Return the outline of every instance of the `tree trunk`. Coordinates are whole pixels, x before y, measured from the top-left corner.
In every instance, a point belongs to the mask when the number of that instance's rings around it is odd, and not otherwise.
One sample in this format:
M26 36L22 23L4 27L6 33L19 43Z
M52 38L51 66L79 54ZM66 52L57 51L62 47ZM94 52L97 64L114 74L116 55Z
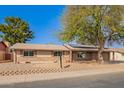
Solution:
M102 56L103 50L103 48L99 48L98 51L98 61L100 64L104 64L103 55Z

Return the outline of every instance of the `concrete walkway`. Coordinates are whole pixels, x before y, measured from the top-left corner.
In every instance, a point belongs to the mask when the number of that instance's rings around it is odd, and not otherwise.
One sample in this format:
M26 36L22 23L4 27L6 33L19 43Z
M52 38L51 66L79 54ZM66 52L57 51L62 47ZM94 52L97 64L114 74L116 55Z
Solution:
M9 84L15 83L26 82L36 81L43 80L48 80L55 79L64 78L77 77L89 75L103 74L107 73L122 72L124 71L124 68L120 67L121 68L117 67L117 68L115 67L113 68L105 68L97 69L93 69L89 70L91 69L77 71L63 72L49 73L34 74L28 75L23 75L9 76L4 76L0 77L0 85Z

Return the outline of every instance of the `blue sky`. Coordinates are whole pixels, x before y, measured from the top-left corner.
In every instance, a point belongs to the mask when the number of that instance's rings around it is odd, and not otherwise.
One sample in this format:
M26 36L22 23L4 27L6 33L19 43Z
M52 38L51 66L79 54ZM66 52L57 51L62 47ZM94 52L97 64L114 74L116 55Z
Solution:
M36 5L28 6L30 5L25 6L23 5L19 6L19 5L14 6L12 5L10 6L0 5L0 23L3 23L4 22L4 18L8 16L12 16L19 17L26 21L30 24L30 28L34 33L35 38L27 43L31 43L45 44L52 43L57 44L61 44L63 43L59 40L58 36L58 32L59 33L62 27L61 22L61 17L65 8L65 6L55 5L52 6L48 5L42 5L38 6ZM119 44L114 44L113 47L123 47L118 45Z
M60 31L61 27L61 16L65 7L66 6L59 6L55 5L53 6L47 5L49 6L45 5L40 5L42 6L0 6L0 23L3 23L4 22L4 18L8 16L12 16L19 17L26 21L30 24L30 28L34 33L35 38L29 42L27 43L34 43L45 44L49 43L62 44L58 38L57 35Z

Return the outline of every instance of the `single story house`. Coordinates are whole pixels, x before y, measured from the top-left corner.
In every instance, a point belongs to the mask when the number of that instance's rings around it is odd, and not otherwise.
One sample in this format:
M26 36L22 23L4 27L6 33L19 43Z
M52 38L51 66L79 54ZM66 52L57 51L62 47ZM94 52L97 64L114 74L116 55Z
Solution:
M67 44L61 45L45 44L30 44L18 43L10 47L11 51L12 49L13 57L13 61L16 63L53 63L60 62L60 54L62 58L63 63L64 62L79 62L88 61L97 60L98 58L97 59L98 48L95 46L87 45L83 45ZM110 61L114 59L114 57L113 53L118 51L115 49L105 48L103 54L103 59L106 61Z

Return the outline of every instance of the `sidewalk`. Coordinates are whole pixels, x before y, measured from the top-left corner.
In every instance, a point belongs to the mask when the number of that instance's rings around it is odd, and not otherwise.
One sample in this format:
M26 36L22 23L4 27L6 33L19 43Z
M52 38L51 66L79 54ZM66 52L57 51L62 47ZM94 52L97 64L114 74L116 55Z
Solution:
M117 72L124 72L124 68L123 67L119 67L119 65L116 66L118 66L117 68L115 67L97 68L95 69L90 69L75 71L64 72L48 73L32 74L28 75L24 75L8 76L4 76L0 77L0 85L7 84L17 83L24 82L29 82L43 80L47 80L56 79L63 78L76 77L90 75L103 74Z

